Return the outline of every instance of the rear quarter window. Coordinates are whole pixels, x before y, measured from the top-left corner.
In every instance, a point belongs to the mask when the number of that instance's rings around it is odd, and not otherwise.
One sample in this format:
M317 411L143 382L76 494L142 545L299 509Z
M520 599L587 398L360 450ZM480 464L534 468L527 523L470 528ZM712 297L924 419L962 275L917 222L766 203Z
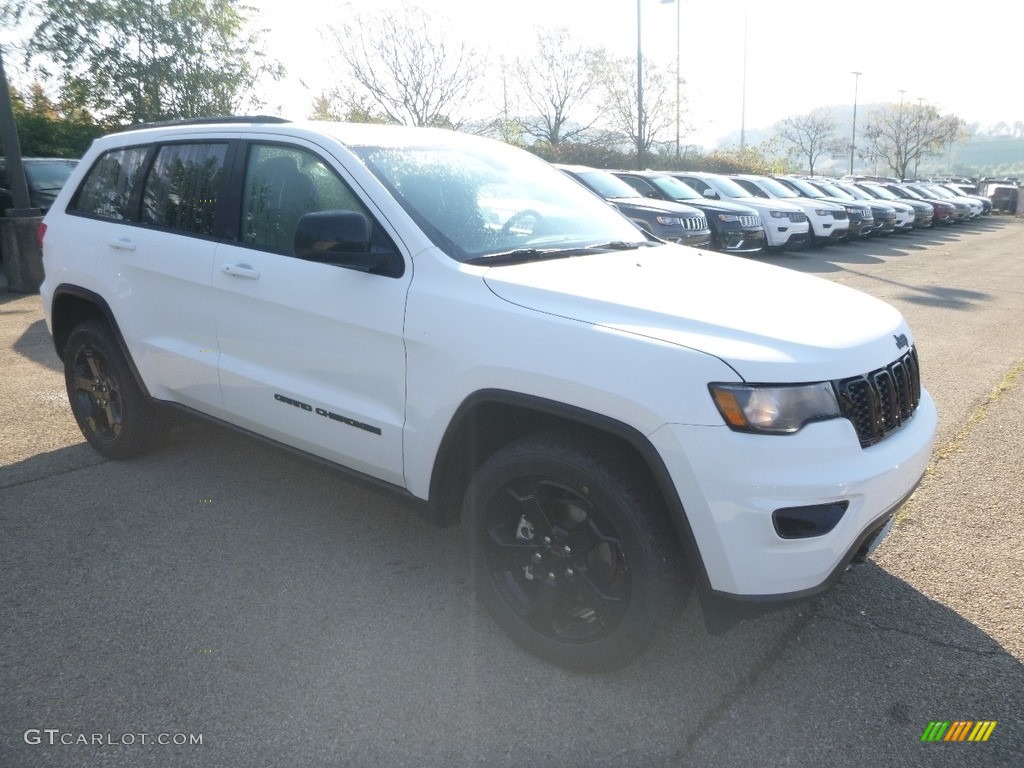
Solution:
M144 165L148 150L148 146L135 146L108 151L99 157L89 171L68 210L72 212L113 220L126 220L130 218L129 205L135 184Z

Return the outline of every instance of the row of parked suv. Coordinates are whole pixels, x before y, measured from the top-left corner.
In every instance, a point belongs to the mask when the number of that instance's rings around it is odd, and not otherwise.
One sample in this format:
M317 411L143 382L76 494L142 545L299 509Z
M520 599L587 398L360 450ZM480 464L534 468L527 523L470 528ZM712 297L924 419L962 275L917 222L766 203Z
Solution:
M987 198L969 195L949 183L871 181L854 177L838 180L791 176L769 177L749 174L725 175L694 172L610 171L561 164L560 169L608 201L645 230L664 240L731 253L752 253L808 247L862 237L963 222L991 212L992 204Z

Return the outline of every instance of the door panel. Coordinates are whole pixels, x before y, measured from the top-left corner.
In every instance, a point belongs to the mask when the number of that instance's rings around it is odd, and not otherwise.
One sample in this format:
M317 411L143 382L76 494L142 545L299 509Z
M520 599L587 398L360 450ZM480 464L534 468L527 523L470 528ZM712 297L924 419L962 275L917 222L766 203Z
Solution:
M224 408L233 422L272 438L393 483L403 485L402 436L405 412L405 349L403 335L405 305L411 269L394 278L295 258L291 253L296 222L306 211L354 209L370 218L375 242L395 248L356 196L326 161L309 151L291 147L253 144L246 153L244 183L240 203L239 244L221 244L216 250L213 285L217 293L216 321L220 356L220 378Z

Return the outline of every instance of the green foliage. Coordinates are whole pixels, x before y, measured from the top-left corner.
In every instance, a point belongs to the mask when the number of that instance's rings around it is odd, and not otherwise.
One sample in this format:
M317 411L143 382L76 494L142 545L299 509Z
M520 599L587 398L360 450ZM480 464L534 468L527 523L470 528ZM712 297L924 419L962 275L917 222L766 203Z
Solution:
M77 158L81 156L93 140L105 132L103 127L84 114L76 113L66 114L60 105L53 103L38 84L32 84L27 98L11 87L11 98L22 154L31 157L56 157Z
M234 0L9 0L4 6L4 17L29 19L34 25L24 43L27 59L37 63L39 76L57 82L63 102L89 112L105 122L119 124L169 119L233 114L245 105L259 106L252 94L255 83L264 74L281 76L280 65L268 63L258 46L258 34L247 34L245 27L250 8Z

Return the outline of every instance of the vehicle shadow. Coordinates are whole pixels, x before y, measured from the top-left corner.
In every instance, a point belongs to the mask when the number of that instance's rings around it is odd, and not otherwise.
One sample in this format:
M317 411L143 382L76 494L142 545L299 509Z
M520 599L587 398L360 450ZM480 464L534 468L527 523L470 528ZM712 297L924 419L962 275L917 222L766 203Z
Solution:
M753 257L758 260L809 274L835 274L846 272L867 279L906 290L899 298L913 303L958 310L970 310L976 303L991 299L989 294L968 289L924 284L918 285L883 277L871 271L863 271L855 268L881 264L898 257L907 255L913 250L926 250L936 244L937 240L911 240L917 233L910 233L893 236L901 239L894 242L887 240L832 245L825 248Z
M204 749L174 751L175 765L280 764L653 766L658 765L924 765L920 735L930 720L994 719L1000 722L990 743L964 746L985 754L984 765L1013 765L1021 751L1020 704L1024 667L983 631L875 565L862 566L824 597L741 624L722 636L705 632L695 600L647 654L621 671L575 675L538 660L514 646L472 599L459 527L440 529L413 514L392 496L355 483L334 470L206 424L185 422L159 453L128 462L89 461L85 445L54 451L0 470L0 478L30 478L0 491L4 522L0 610L3 698L0 717L15 732L44 727L120 733L145 727L204 733ZM40 751L15 739L2 740L0 764L39 764ZM932 750L927 765L954 765L961 752ZM150 749L137 764L156 765L169 756ZM864 723L864 702L877 717Z
M63 372L63 365L54 348L53 340L47 328L44 320L37 320L27 327L20 337L13 342L11 349L26 358L57 372Z

